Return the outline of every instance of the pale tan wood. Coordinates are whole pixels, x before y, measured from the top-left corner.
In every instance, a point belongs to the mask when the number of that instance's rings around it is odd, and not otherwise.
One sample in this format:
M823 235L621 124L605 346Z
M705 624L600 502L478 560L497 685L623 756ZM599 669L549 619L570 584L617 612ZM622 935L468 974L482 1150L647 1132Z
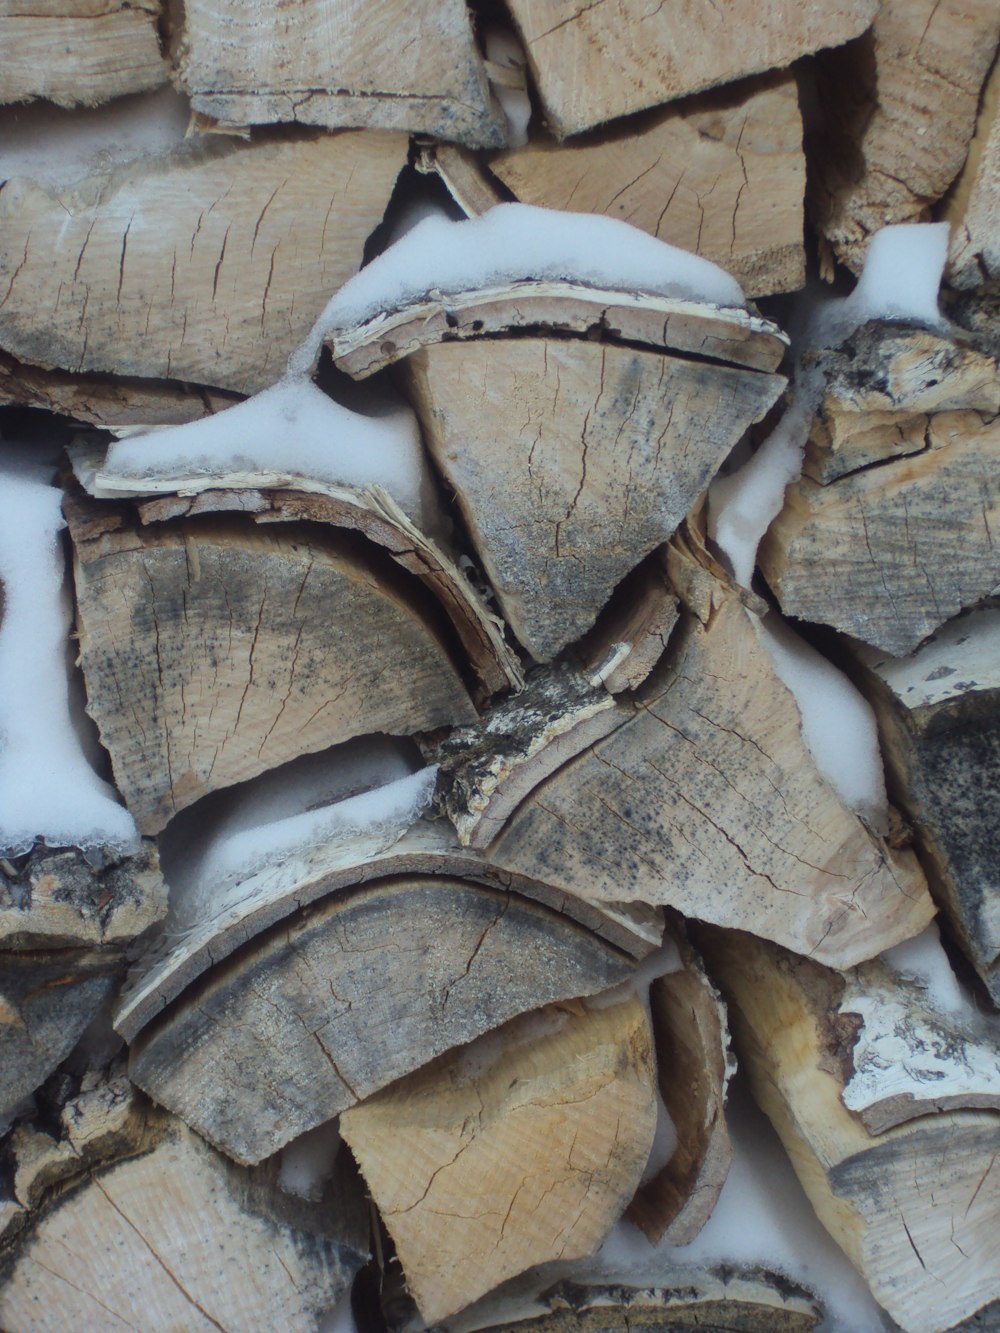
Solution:
M12 862L0 858L0 947L12 950L123 943L137 938L164 917L167 906L167 891L160 870L155 842L145 841L139 854L133 857L113 852L85 854L74 848L50 849L39 843L29 855Z
M575 4L568 13L558 0L511 0L510 11L523 39L530 67L549 127L562 138L608 120L752 74L785 67L802 55L847 41L863 32L877 11L875 0L841 0L821 6L797 6L786 0L766 0L754 6L720 7L707 0L688 0L655 8L633 0L608 0L601 4Z
M717 307L688 299L591 287L566 280L526 280L472 291L428 294L402 308L380 313L357 325L328 328L325 337L337 367L359 380L428 345L522 330L582 335L591 340L610 337L765 371L777 370L789 341L776 325L742 309Z
M372 548L361 549L336 534L284 524L270 529L228 526L214 518L138 528L128 512L79 498L69 507L75 554L81 661L88 692L88 709L101 731L126 803L144 832L155 833L178 811L205 795L294 758L368 732L407 733L471 720L476 713L427 609L417 607L414 587L389 577Z
M548 661L589 629L619 581L673 532L746 428L765 414L783 388L783 378L738 367L669 357L655 351L573 339L527 337L427 345L409 357L402 367L431 452L455 493L478 553L513 633L536 661ZM502 451L497 448L496 423L505 422Z
M653 1244L685 1245L691 1242L711 1216L732 1162L733 1152L724 1114L728 1083L737 1065L731 1049L725 1004L706 973L700 957L688 940L683 925L678 922L670 933L676 940L684 967L654 979L649 992L656 1052L659 1090L677 1135L677 1145L668 1162L648 1181L640 1186L625 1215L643 1230Z
M887 653L905 655L953 615L993 593L1000 583L1000 544L993 536L1000 527L1000 472L996 465L1000 436L1000 418L983 419L982 412L968 410L934 412L927 421L919 451L852 472L822 486L807 476L787 488L784 507L760 545L759 565L786 614L831 625Z
M758 933L834 966L850 965L918 932L935 912L913 852L896 851L844 806L816 767L802 737L797 705L777 676L752 612L745 609L738 591L702 572L715 586L706 623L687 615L671 641L671 652L631 704L618 703L621 726L552 775L523 802L487 853L497 866L548 880L590 900L637 901L672 906L689 916Z
M633 958L642 959L659 945L664 927L661 910L640 905L591 904L546 883L496 870L474 849L460 847L446 820L422 819L389 847L378 833L308 849L274 866L266 866L242 883L237 901L221 905L217 913L185 928L179 939L168 932L159 948L148 950L123 989L115 1016L115 1028L129 1041L192 983L255 936L334 892L392 877L415 875L459 878L517 894L555 912Z
M635 689L647 678L665 651L670 636L679 619L679 603L667 574L665 548L660 548L618 586L612 599L578 649L584 671L612 694Z
M172 1118L149 1108L141 1144L123 1160L93 1170L68 1183L36 1211L18 1241L0 1295L0 1322L9 1333L51 1333L71 1327L116 1331L154 1328L165 1333L198 1333L265 1326L293 1330L314 1330L321 1316L343 1295L367 1254L367 1223L361 1202L344 1181L317 1205L282 1193L277 1184L278 1162L250 1171L235 1166Z
M231 125L253 125L289 121L332 128L346 125L417 131L478 146L498 147L506 142L506 123L493 98L464 0L429 0L401 5L385 0L360 5L353 0L301 0L293 7L276 0L262 0L250 10L241 0L187 0L178 77L195 110Z
M218 411L239 399L225 392L180 384L95 375L79 375L31 366L0 351L0 406L14 405L42 409L71 417L84 424L114 431L135 427L183 424Z
M128 94L152 90L168 82L168 67L161 54L157 27L162 11L158 0L17 0L2 0L0 7L0 51L4 52L0 75L0 103L15 103L42 97L64 107L91 106Z
M733 274L750 297L794 290L805 284L805 262L803 241L805 174L801 121L795 77L783 75L764 78L688 100L566 145L539 133L528 147L509 150L490 161L490 170L524 203L617 217L671 244L705 257Z
M530 1008L613 986L631 975L633 960L563 916L514 894L439 876L385 880L351 893L334 893L255 940L182 994L131 1046L131 1079L237 1161L258 1162L297 1136L444 1052Z
M359 268L365 239L380 221L408 149L405 135L346 131L337 135L268 137L247 143L217 135L206 141L190 141L153 160L142 160L56 192L23 177L7 181L0 196L0 346L20 361L68 370L189 381L249 393L274 383L334 291Z
M1000 39L1000 15L993 0L882 0L870 34L842 50L825 53L818 62L818 94L826 120L826 135L815 145L810 193L813 216L838 259L859 272L872 234L886 224L927 220L929 207L941 198L962 167L974 131L979 95Z
M68 1054L100 1007L111 998L124 970L124 960L119 950L69 950L23 951L0 954L0 1045L4 1054L0 1064L0 1115L10 1111L24 1098L31 1095Z
M633 997L611 1007L555 1009L526 1017L397 1084L342 1115L341 1128L395 1244L409 1289L427 1323L449 1316L501 1282L543 1261L587 1256L598 1247L633 1192L652 1145L656 1114L650 1022L640 1001Z
M952 286L964 289L975 287L984 281L1000 277L1000 245L997 240L1000 229L1000 65L995 63L981 96L975 131L964 166L943 204L939 217L952 224L948 271L948 278Z
M929 642L908 657L896 659L870 649L857 651L858 680L876 709L888 775L901 807L913 824L915 841L925 866L931 889L949 921L953 934L996 1002L1000 1004L1000 885L997 840L1000 781L1000 611L987 609L950 621Z
M383 548L401 567L417 577L437 599L454 626L478 685L478 701L524 683L521 663L504 638L502 622L460 567L458 555L442 542L421 531L384 489L376 486L362 489L343 487L279 471L269 473L249 472L225 475L208 473L142 480L108 471L102 448L75 444L69 451L75 474L88 494L101 498L148 497L136 506L143 524L212 513L233 512L254 514L254 522L317 522L358 532Z
M829 1001L815 995L815 967L760 940L717 932L706 943L710 965L730 1001L730 1014L741 1065L748 1070L755 1096L774 1123L817 1215L869 1284L876 1299L908 1333L937 1333L1000 1297L1000 1279L995 1264L997 1227L1000 1220L1000 1174L996 1169L1000 1113L972 1109L922 1116L873 1137L842 1102L841 1052L830 1041Z
M438 176L455 202L468 217L479 216L497 204L505 201L506 197L491 178L479 155L459 145L443 143L431 143L421 146L416 161L416 170L422 174Z

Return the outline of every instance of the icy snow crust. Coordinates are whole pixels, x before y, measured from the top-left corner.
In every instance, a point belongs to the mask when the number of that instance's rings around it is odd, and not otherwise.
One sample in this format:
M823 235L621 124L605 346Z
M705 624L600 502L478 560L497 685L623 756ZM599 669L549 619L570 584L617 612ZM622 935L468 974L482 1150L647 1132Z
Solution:
M292 373L308 373L326 337L335 329L355 326L380 313L395 310L432 293L454 293L523 280L565 279L603 288L616 288L703 301L722 307L746 308L745 296L737 281L711 262L664 243L622 221L601 216L565 212L511 202L495 206L480 217L456 222L429 216L347 282L330 301L306 342L288 362Z
M806 311L789 404L773 431L743 468L714 482L709 491L708 533L727 558L737 583L750 587L759 543L783 505L786 487L799 477L811 422L826 387L822 375L803 355L839 345L862 324L879 318L943 327L936 301L948 247L948 224L903 224L882 229L872 240L862 276L847 299L819 301ZM883 832L887 817L884 777L873 710L844 675L795 636L774 610L764 621L762 637L771 654L777 673L795 697L802 716L804 736L819 769L844 802Z
M12 855L26 851L41 837L51 846L108 847L125 852L137 852L140 841L131 815L116 802L112 789L95 774L82 749L70 713L67 650L71 620L59 534L66 525L61 512L62 493L39 478L38 471L0 452L0 582L3 588L3 611L0 626L0 849Z

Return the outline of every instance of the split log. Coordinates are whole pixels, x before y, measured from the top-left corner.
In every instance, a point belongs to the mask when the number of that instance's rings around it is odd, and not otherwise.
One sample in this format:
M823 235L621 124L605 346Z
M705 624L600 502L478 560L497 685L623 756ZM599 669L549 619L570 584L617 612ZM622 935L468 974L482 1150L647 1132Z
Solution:
M516 895L445 877L400 878L331 895L253 941L186 991L162 1016L146 1026L131 1047L130 1075L140 1087L239 1162L258 1162L295 1137L452 1048L524 1011L552 1001L593 993L623 981L632 971L632 960L568 919Z
M899 803L913 824L915 840L934 892L958 941L994 999L1000 1004L1000 886L997 851L1000 781L1000 610L984 609L953 620L911 656L897 660L867 649L857 653L859 680L877 711L888 775Z
M973 288L986 281L1000 278L1000 244L996 241L1000 228L1000 64L995 62L982 94L975 131L964 166L943 204L940 217L952 224L948 271L949 282L955 287L963 289Z
M327 483L280 471L215 475L208 472L167 478L138 479L108 471L102 449L75 444L69 451L75 474L87 493L98 498L137 498L137 512L143 524L218 513L252 514L254 522L313 522L357 532L379 546L402 568L419 579L440 604L461 643L468 666L477 683L477 702L523 684L522 665L504 639L502 623L467 576L462 573L457 554L448 552L441 542L420 531L389 493L377 486L361 489Z
M474 850L460 847L442 820L420 820L403 836L389 843L378 832L309 849L255 872L241 884L234 900L220 904L216 913L184 929L180 938L166 937L159 948L149 949L123 989L115 1017L115 1027L128 1041L179 997L184 989L256 936L334 892L388 878L417 875L463 879L492 889L513 892L569 920L630 958L642 959L660 944L664 926L660 910L631 904L591 904L541 882L498 871Z
M660 547L619 585L611 601L577 650L586 674L613 694L635 689L645 681L663 654L680 614L679 603L668 577L666 550Z
M32 1214L16 1248L6 1258L5 1280L0 1288L0 1321L10 1333L50 1333L70 1325L123 1331L150 1326L151 1311L157 1327L204 1331L264 1324L291 1330L311 1330L347 1289L367 1254L367 1224L362 1202L345 1175L317 1204L285 1194L279 1187L277 1161L250 1171L233 1165L170 1116L145 1107L139 1142L125 1144L124 1159L80 1173L57 1186Z
M673 547L675 565L687 561L708 585L708 603L699 616L689 610L671 641L671 652L631 703L616 703L621 725L554 773L524 800L486 853L496 866L547 881L591 901L637 901L673 907L694 918L752 931L835 966L852 964L920 931L935 911L912 851L895 851L846 808L817 769L803 739L797 705L777 675L753 614L744 607L738 592ZM680 575L673 580L683 598L687 594Z
M1000 1173L995 1171L1000 1111L962 1110L916 1117L873 1136L844 1104L844 1023L831 1012L831 989L841 983L832 975L765 942L712 931L703 941L711 968L727 995L741 1065L748 1069L755 1096L776 1126L817 1215L868 1282L877 1300L908 1333L938 1333L1000 1298L995 1241L1000 1213Z
M164 382L92 375L79 375L32 366L0 351L0 406L16 405L39 409L69 417L81 423L114 432L124 428L183 424L221 410L238 400L236 396L220 391Z
M355 126L417 131L479 147L499 147L506 142L506 123L492 95L464 0L443 0L395 9L385 4L361 8L344 0L310 0L291 6L272 0L249 12L239 0L186 0L178 77L195 110L231 126L289 122L330 127Z
M453 200L467 217L480 216L499 203L504 202L506 198L482 163L480 155L459 145L430 142L420 145L415 164L416 170L422 175L436 175L445 186Z
M6 0L0 5L0 49L5 53L0 80L0 104L44 98L66 108L78 105L92 106L120 96L151 90L168 82L168 68L161 54L157 27L161 11L160 0L35 0L27 5Z
M656 1116L652 1046L648 1017L634 996L608 1008L557 1008L516 1020L507 1027L405 1079L343 1115L341 1128L395 1244L408 1286L428 1324L454 1313L499 1283L543 1261L590 1255L599 1246L634 1190L652 1145Z
M69 1053L102 1004L112 995L123 973L123 959L119 951L58 950L43 952L20 951L0 954L0 1031L4 1056L0 1066L0 1114L10 1111L24 1098L31 1095Z
M793 290L804 285L803 209L805 177L801 116L794 77L774 75L676 104L568 145L539 134L529 146L508 151L490 160L490 170L524 203L603 214L629 222L664 241L707 258L733 274L750 297Z
M380 221L408 149L404 135L346 132L334 135L267 138L245 143L223 136L184 144L157 159L134 163L56 193L24 177L8 181L0 194L0 346L19 360L51 368L188 381L249 394L274 382L333 292L360 267L365 238Z
M536 661L547 662L589 629L621 579L674 531L746 428L765 414L784 386L781 377L730 365L669 357L656 350L574 339L525 337L428 344L408 357L402 368L431 453L454 490L473 541L513 633ZM496 422L509 423L502 452L496 449Z
M90 712L100 729L125 801L143 832L158 833L175 813L211 791L250 778L266 769L357 735L379 732L402 734L470 720L476 715L427 606L420 607L415 588L380 564L375 547L311 527L284 525L271 531L251 530L212 518L139 529L126 511L75 498L67 507L74 545L81 656Z
M821 9L796 6L785 0L767 0L742 16L713 5L710 0L689 0L682 6L649 7L631 0L617 0L611 5L585 5L566 15L557 0L511 0L510 11L525 45L528 62L549 126L560 139L621 116L746 76L786 67L802 55L847 41L864 31L876 12L875 0L844 0Z
M638 1189L625 1214L656 1244L686 1245L694 1239L711 1216L732 1162L733 1152L724 1113L729 1081L737 1066L730 1045L726 1006L705 972L701 959L687 939L682 923L669 932L678 944L683 968L653 979L649 994L655 1042L659 1091L677 1135L677 1146L667 1163Z
M1000 546L992 531L1000 525L1000 473L996 467L1000 441L1000 385L995 358L932 333L876 324L864 327L843 352L827 356L832 377L809 444L804 476L786 490L784 507L769 529L759 552L759 564L784 613L836 627L888 653L904 655L949 618L993 593L1000 582Z
M962 167L974 131L980 92L1000 39L1000 17L992 0L883 0L870 33L840 50L825 52L817 59L817 91L827 127L810 155L812 210L817 226L839 260L859 272L872 234L886 224L927 220L929 207L942 197Z
M0 859L0 947L9 950L123 944L140 936L163 918L167 907L167 891L160 872L155 843L146 840L137 856L125 856L117 852L82 852L74 848L50 848L39 842L26 856Z

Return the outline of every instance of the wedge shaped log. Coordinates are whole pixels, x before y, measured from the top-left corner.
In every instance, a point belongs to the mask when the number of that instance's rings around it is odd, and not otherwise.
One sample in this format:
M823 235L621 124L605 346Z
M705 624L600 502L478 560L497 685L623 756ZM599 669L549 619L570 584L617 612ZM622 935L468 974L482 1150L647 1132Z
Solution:
M614 118L749 75L787 66L802 55L847 41L865 31L877 8L873 0L845 0L819 10L793 6L786 0L770 0L738 16L731 10L714 9L709 0L686 0L685 4L652 9L633 0L586 6L566 16L557 0L511 0L510 11L523 39L530 69L549 125L561 139Z
M119 788L143 832L159 832L175 813L210 791L242 781L280 763L362 733L406 733L469 720L476 714L435 625L414 603L412 588L388 573L374 549L325 532L286 525L267 531L210 519L138 529L128 512L78 499L72 506L81 655L89 706L111 756Z
M997 854L998 794L1000 787L1000 610L988 608L952 620L915 653L898 660L872 650L858 651L859 681L876 709L889 776L900 805L910 820L931 888L946 915L953 933L996 1002L1000 1003L1000 879Z
M524 1017L395 1084L342 1116L341 1127L395 1244L408 1286L428 1324L455 1312L501 1282L543 1261L587 1256L599 1246L633 1192L651 1149L656 1120L655 1077L649 1020L639 999L633 997L607 1008L559 1007Z
M189 381L249 394L274 382L333 292L360 267L365 239L380 221L408 149L405 136L388 133L345 133L246 142L216 135L210 142L188 141L165 155L92 176L58 193L27 178L10 179L0 195L0 347L22 362L68 370Z
M163 918L167 907L167 889L160 872L155 842L146 839L138 856L126 856L110 850L103 855L85 854L74 848L49 848L40 843L22 858L0 860L0 945L5 949L28 949L123 944L138 937Z
M782 378L733 366L668 357L657 351L572 339L523 337L427 345L406 359L403 370L431 452L454 491L477 550L514 634L536 660L546 662L590 629L617 584L640 560L670 536L750 423L762 417L781 391ZM497 444L497 422L505 423L500 448Z
M991 0L882 0L870 32L841 49L824 52L818 59L817 91L827 126L811 157L810 194L814 219L839 260L859 272L872 234L886 224L926 220L928 206L940 199L961 169L974 131L980 92L1000 39L1000 16Z
M178 78L196 110L232 126L289 122L328 127L355 126L418 131L476 146L500 147L507 139L504 119L492 96L464 0L437 0L396 9L384 4L359 9L347 0L305 0L293 7L269 0L251 12L237 0L188 0Z
M490 160L489 169L524 203L603 214L622 219L671 244L706 257L733 274L750 297L796 289L804 284L803 216L805 175L801 120L795 78L787 74L749 81L660 109L581 140L563 144L540 134L525 148L512 149ZM711 196L711 209L701 202Z
M1000 385L994 357L930 333L876 325L862 331L846 354L830 357L831 381L810 442L804 476L787 489L784 506L762 542L758 562L785 613L836 627L890 654L905 655L949 618L993 593L1000 583L1000 473Z
M671 906L692 917L749 930L839 967L854 963L920 931L935 912L913 852L894 850L845 807L817 769L804 741L795 702L777 676L754 613L745 608L737 591L695 564L695 579L707 584L704 620L689 612L671 640L671 650L632 703L616 704L622 724L554 773L525 798L486 853L498 867L546 880L591 901L636 901Z
M709 964L730 1002L730 1016L741 1064L748 1069L755 1096L776 1127L818 1216L869 1284L877 1300L908 1333L937 1333L1000 1299L1000 1282L995 1263L995 1239L1000 1211L1000 1178L996 1170L1000 1112L966 1109L921 1116L872 1135L844 1104L843 1035L831 1034L830 994L815 996L817 973L826 981L834 976L763 941L713 931L710 940L702 938Z
M943 205L941 216L952 224L948 272L949 281L956 288L969 289L1000 276L1000 246L996 240L1000 229L1000 67L995 64L982 93L975 132L963 169Z
M123 1159L100 1165L64 1181L37 1205L7 1262L6 1279L0 1287L0 1320L11 1333L51 1333L71 1325L121 1331L154 1325L210 1333L212 1329L245 1327L260 1322L306 1333L345 1292L367 1255L367 1221L362 1200L344 1179L318 1205L284 1193L279 1187L277 1161L251 1171L234 1165L171 1116L146 1107L140 1136L123 1148Z
M150 90L168 82L168 67L161 54L157 26L162 12L159 0L41 0L37 4L5 2L0 8L0 48L5 53L0 80L0 104L43 98L65 107L80 105L91 106L128 94Z
M559 914L514 894L442 877L409 877L333 894L252 942L179 997L132 1045L130 1072L134 1082L239 1162L258 1162L289 1141L449 1049L525 1011L551 1001L592 993L626 979L634 966L630 958ZM409 923L401 938L399 922Z

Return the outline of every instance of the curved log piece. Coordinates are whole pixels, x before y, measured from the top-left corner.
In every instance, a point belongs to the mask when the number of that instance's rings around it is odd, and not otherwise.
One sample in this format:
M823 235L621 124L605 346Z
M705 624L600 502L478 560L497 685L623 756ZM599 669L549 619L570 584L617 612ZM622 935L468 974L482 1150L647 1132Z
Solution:
M383 488L353 489L281 472L216 475L209 474L146 480L116 475L104 467L104 450L76 444L69 450L76 476L87 493L99 499L134 498L140 521L147 524L214 513L236 512L252 515L255 523L307 521L357 532L381 547L403 569L419 578L441 605L458 636L482 698L523 684L521 663L504 639L502 623L460 568L456 557L418 528Z
M138 856L126 856L111 850L83 852L71 847L50 848L40 841L26 855L12 858L0 857L0 944L5 949L57 948L88 945L123 944L138 937L162 919L167 909L167 890L161 874L155 841L144 840Z
M44 367L206 384L246 394L269 386L284 372L287 359L307 334L331 293L359 269L365 240L380 222L408 150L405 134L347 132L334 135L269 136L249 143L220 134L186 142L157 158L145 158L56 191L25 177L11 179L0 194L0 279L8 289L0 314L0 347L19 360Z
M1000 1172L996 1170L1000 1111L970 1109L920 1115L874 1136L844 1104L843 1037L853 1027L848 1017L832 1041L829 998L813 999L812 982L822 970L769 944L738 933L703 930L698 933L710 968L726 995L740 1063L749 1073L754 1095L774 1124L817 1215L869 1284L876 1299L908 1333L939 1333L1000 1298L1000 1281L995 1262L1000 1210Z
M1000 823L1000 608L987 606L952 620L907 658L894 658L863 647L854 653L858 680L876 709L888 774L896 798L913 826L915 844L926 869L930 886L957 940L994 1000L1000 1005L1000 848L997 840Z
M466 1042L515 1015L551 1001L593 993L626 980L635 965L632 959L567 919L518 895L442 877L393 879L327 897L248 945L182 994L160 1018L146 1026L131 1047L130 1075L139 1086L240 1163L256 1163L299 1135L458 1044Z
M290 759L365 733L403 734L471 720L476 713L435 625L415 603L412 589L380 565L376 549L329 533L289 526L266 531L212 518L140 529L126 512L78 498L66 506L74 545L81 656L90 712L110 753L117 784L139 827L148 834L160 831L174 814L210 791L239 782Z
M656 1120L655 1075L649 1019L635 996L609 1007L559 1006L524 1016L399 1082L343 1114L340 1125L395 1245L410 1290L428 1324L454 1313L503 1281L545 1261L585 1257L598 1248L632 1194L651 1149Z
M774 671L772 660L736 590L705 572L690 585L705 604L706 623L689 613L671 640L671 652L631 703L617 703L621 725L554 773L522 802L486 854L498 867L546 881L593 901L637 901L672 907L695 919L736 927L772 939L833 966L849 966L921 931L935 910L913 852L895 850L846 807L819 772L803 738L797 705Z
M649 994L655 1043L660 1094L677 1134L677 1145L666 1165L638 1189L625 1215L645 1232L652 1244L688 1245L710 1218L734 1157L724 1113L729 1080L736 1069L724 1002L707 975L700 957L688 940L683 923L672 920L669 933L676 941L684 967L654 979Z
M265 1326L307 1332L337 1302L366 1258L368 1230L364 1204L348 1169L329 1185L320 1203L311 1203L280 1190L277 1160L249 1170L234 1165L173 1117L140 1103L128 1126L120 1121L105 1149L113 1159L95 1163L55 1182L41 1195L1 1259L0 1322L9 1333L55 1333L68 1327L121 1331L152 1327L190 1330L194 1333Z
M412 354L401 366L430 451L455 492L475 546L512 632L537 661L548 661L589 629L621 579L675 530L747 427L766 413L783 388L783 378L744 368L667 356L658 351L581 340L528 337L431 344ZM504 422L502 449L497 446L497 422Z

